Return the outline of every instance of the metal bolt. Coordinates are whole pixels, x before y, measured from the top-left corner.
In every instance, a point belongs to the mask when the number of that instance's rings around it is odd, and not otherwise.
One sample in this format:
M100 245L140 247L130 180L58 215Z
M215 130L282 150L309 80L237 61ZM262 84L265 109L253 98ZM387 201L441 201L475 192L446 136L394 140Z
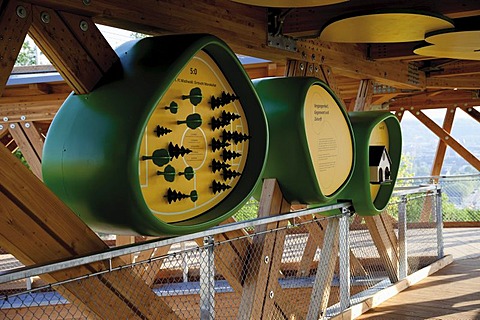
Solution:
M83 4L86 5L90 5L91 1L92 0L83 0Z
M268 264L269 262L269 256L265 256L264 261L265 264Z
M15 124L11 123L13 124L10 124L10 128L13 129L15 128Z
M412 107L410 107L411 110L415 110L414 109L413 105Z
M45 23L46 24L48 24L50 21L50 17L49 13L48 13L44 11L45 12L41 12L41 21Z
M416 114L417 115L419 115L421 113L417 111Z
M449 138L449 136L445 136L445 140L448 140Z
M404 111L404 107L401 107L400 110L403 111Z
M311 56L312 61L315 61L316 57L315 53L314 55L313 53Z
M301 71L302 70L303 71L305 67L303 63L301 63L299 67Z
M25 19L27 15L27 11L25 7L20 5L18 7L17 5L16 12L17 16L23 19L24 17Z
M3 120L3 121L7 122L9 120L8 117L4 117Z
M25 127L28 128L30 128L30 123L26 122L28 123L25 123Z
M0 130L3 130L4 129L3 125L0 125Z
M402 112L399 112L398 115L401 116L402 114Z
M315 73L318 73L319 71L319 70L318 66L315 66Z
M302 52L302 58L305 59L306 57L306 53L304 52Z
M472 110L472 108L468 108L468 112L471 112ZM453 110L450 111L453 113Z
M269 296L271 300L272 299L274 298L274 294L273 290L269 292Z
M89 27L87 21L83 20L81 22L80 20L80 25L79 25L81 30L85 32L87 31Z
M26 120L26 116L24 115L23 115L19 118L23 121Z
M310 65L309 68L309 72L312 73L313 73L313 65Z

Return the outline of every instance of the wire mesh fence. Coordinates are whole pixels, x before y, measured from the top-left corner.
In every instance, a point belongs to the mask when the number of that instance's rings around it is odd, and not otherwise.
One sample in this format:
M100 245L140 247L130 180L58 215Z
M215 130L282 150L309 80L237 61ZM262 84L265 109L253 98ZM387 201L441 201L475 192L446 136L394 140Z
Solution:
M442 200L443 206L443 220L446 222L465 222L480 221L480 174L473 174L469 175L449 176L422 177L402 178L397 181L397 185L402 186L414 186L435 183L439 185L443 192Z
M435 192L398 196L381 216L361 218L351 213L349 204L337 205L337 216L323 217L321 209L302 210L278 216L227 224L200 234L150 242L112 251L105 255L87 257L83 260L58 262L53 271L45 266L39 266L32 269L19 269L0 276L0 318L5 319L307 319L330 318L402 278L402 260L406 261L403 267L408 275L437 259L436 210ZM404 223L406 230L402 235L402 208L399 204L405 204L407 213ZM34 280L27 289L26 282L33 276ZM422 216L429 216L427 223L422 222ZM380 228L390 223L392 228ZM255 208L255 201L248 205Z

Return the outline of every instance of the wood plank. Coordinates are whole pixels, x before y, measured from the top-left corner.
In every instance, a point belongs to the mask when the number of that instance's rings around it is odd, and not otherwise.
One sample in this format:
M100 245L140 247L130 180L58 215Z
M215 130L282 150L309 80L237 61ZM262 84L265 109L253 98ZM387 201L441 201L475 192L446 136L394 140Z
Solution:
M357 96L355 102L354 111L368 111L370 108L372 103L373 91L373 81L369 79L363 79L365 80L361 80L359 86Z
M65 24L75 36L76 39L92 60L90 63L95 63L104 75L107 72L115 62L117 62L119 59L116 53L111 47L103 35L99 30L92 19L88 17L61 11L57 12Z
M409 287L414 285L439 270L452 263L453 259L451 255L448 255L443 258L438 260L430 265L410 275L391 286L378 292L366 300L356 305L352 306L340 314L332 318L332 320L361 319L361 315L369 310L378 306L384 302L398 294Z
M35 147L31 142L25 131L25 130L29 128L24 128L25 123L9 123L9 132L22 152L31 170L35 175L38 179L42 180L41 158L41 154L38 154L39 148L38 144L35 140Z
M393 232L393 226L387 226L382 218L383 213L375 216L365 216L364 219L380 256L381 257L390 280L393 283L398 282L398 274L399 262L398 247L397 243L392 242L392 237L391 232Z
M44 138L40 133L38 129L36 124L33 122L22 122L24 123L20 123L22 127L22 128L26 135L35 152L40 160L41 161L43 156L43 152Z
M475 169L480 170L480 160L476 156L471 153L457 141L447 132L422 112L420 111L415 111L411 113L419 120L429 129L450 147L454 150L463 158L475 168Z
M317 270L311 296L310 297L310 302L307 317L307 319L316 319L323 318L327 307L336 263L339 250L339 243L338 239L339 229L339 218L330 218L328 221L325 237L320 258L318 264Z
M89 228L39 180L3 146L0 150L0 187L2 218L6 220L0 224L0 244L24 264L45 263L74 256L78 256L107 249L106 244ZM153 318L163 314L166 318L176 319L176 315L160 298L156 296L140 277L135 276L130 269L121 270L107 275L92 278L89 287L77 282L68 283L63 286L67 291L71 301L81 306L85 305L99 316L109 319L113 316L109 310L117 310L134 318ZM105 263L94 263L87 266L68 269L42 276L48 282L60 281L108 268ZM114 268L125 263L118 258L111 261ZM96 294L103 294L99 299L95 299ZM145 299L142 304L140 299ZM127 285L120 280L126 281Z
M267 225L261 225L255 226L255 233L256 235L250 248L250 258L244 268L247 272L245 278L241 300L238 315L238 319L259 319L270 316L273 306L272 296L270 299L270 291L279 292L280 288L278 284L278 275L280 268L281 253L278 253L275 257L275 245L282 247L277 250L283 253L283 242L281 242L285 235L278 231L273 233L264 233L270 229L274 229L279 227L278 223L271 223ZM259 217L265 217L282 213L282 210L290 210L290 204L285 202L279 186L276 179L264 179L259 206ZM269 282L269 278L273 278L273 282ZM292 310L285 307L285 311Z
M0 13L0 28L2 35L0 39L0 96L2 95L6 84L22 46L30 26L32 23L32 13L31 4L20 1L10 0L5 2L5 4L0 3L3 7ZM17 16L17 8L20 6L24 8L25 17L24 18Z
M460 108L471 116L474 119L478 122L480 122L480 112L471 106L464 106Z
M436 152L431 173L432 176L438 176L440 175L444 160L447 147L447 145L444 141L440 139L438 143ZM450 134L452 129L456 108L447 108L443 123L443 130Z
M83 94L91 91L103 75L103 71L95 61L96 56L91 56L83 45L84 45L56 11L49 8L37 6L33 6L33 23L29 33L35 42L77 94ZM103 43L98 43L100 49ZM75 28L81 28L78 24ZM92 26L90 29L96 30Z

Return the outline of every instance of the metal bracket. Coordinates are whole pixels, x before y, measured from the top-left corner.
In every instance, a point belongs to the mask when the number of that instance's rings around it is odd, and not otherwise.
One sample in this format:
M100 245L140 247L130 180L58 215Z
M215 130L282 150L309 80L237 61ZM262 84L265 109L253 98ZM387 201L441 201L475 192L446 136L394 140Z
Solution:
M280 9L276 9L269 8L267 12L268 37L267 42L267 46L284 50L294 52L298 51L297 50L296 40L291 37L285 36L282 34L283 30L283 24L286 16L290 13L291 9L284 10Z

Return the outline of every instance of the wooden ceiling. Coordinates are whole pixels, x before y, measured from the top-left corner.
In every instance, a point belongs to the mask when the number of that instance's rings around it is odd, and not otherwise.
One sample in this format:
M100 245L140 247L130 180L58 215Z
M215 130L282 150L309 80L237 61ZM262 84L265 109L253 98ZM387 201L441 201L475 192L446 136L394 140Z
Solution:
M49 121L71 88L77 93L87 93L95 88L102 76L118 58L95 26L94 22L153 35L180 33L210 33L222 39L237 53L273 61L262 66L249 66L251 77L277 75L304 75L316 76L327 81L345 103L349 110L374 107L400 111L411 109L459 107L468 108L479 105L480 75L480 61L429 58L415 55L412 50L423 41L399 43L375 44L338 43L321 41L318 36L327 22L346 14L372 12L379 9L420 11L443 15L450 18L458 30L480 30L480 0L460 1L456 0L438 1L433 0L399 1L378 0L360 1L352 0L336 4L316 7L276 9L246 5L228 0L173 1L161 0L128 1L124 0L0 0L0 120L7 117L0 129L0 137L7 131L8 123L20 121L23 114L31 121ZM5 87L16 57L27 32L66 80L66 84L54 83ZM27 14L21 16L20 6Z

